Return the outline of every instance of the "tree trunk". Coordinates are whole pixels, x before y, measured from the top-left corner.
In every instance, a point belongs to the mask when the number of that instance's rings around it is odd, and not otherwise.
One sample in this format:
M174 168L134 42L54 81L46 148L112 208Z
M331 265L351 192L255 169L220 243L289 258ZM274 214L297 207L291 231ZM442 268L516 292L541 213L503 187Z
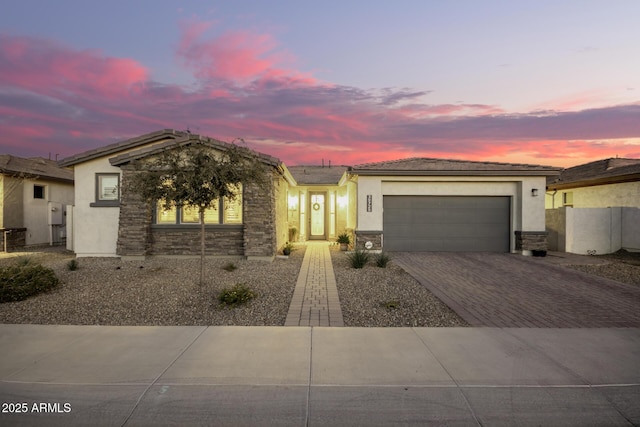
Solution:
M205 231L204 212L204 208L200 206L199 213L200 220L201 226L201 248L200 271L200 285L202 286L204 283L204 269L205 247Z

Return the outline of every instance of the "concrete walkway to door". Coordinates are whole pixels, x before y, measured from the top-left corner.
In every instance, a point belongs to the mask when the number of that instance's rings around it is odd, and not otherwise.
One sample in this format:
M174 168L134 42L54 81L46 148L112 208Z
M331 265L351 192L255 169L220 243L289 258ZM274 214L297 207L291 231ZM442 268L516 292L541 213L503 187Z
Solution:
M292 300L284 326L344 326L333 268L330 255L328 242L307 242L306 251L297 281Z

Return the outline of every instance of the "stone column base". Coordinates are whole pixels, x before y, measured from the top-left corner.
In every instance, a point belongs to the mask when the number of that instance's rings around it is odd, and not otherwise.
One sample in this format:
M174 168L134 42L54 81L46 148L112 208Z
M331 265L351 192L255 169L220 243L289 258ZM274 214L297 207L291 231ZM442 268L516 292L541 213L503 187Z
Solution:
M365 249L369 250L378 251L382 250L382 239L383 231L377 231L355 230L355 249ZM369 248L366 247L367 242L371 242L371 247Z
M535 254L542 255L546 254L547 248L547 238L548 232L544 231L515 231L516 241L516 251L520 251L526 255Z

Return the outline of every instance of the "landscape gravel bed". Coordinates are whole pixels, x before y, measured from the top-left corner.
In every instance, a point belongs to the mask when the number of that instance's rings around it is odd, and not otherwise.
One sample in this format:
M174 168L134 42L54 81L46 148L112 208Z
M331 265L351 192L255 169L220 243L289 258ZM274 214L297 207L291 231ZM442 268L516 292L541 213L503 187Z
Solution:
M581 271L586 273L603 277L625 283L636 285L640 285L640 252L629 252L621 250L613 254L603 255L596 256L609 262L602 264L580 264L568 265L567 267Z
M345 326L360 327L449 327L470 326L462 318L406 272L391 261L385 268L377 267L373 259L362 269L351 268L347 253L339 251L336 246L332 246L331 254Z
M32 260L52 268L63 283L55 290L18 302L0 304L0 323L64 324L87 325L199 325L276 326L284 324L300 267L306 249L300 246L286 259L277 259L272 262L219 258L206 258L205 284L199 285L200 258L164 258L150 257L143 261L122 261L116 258L78 258L79 270L69 271L65 265L75 256L68 252L51 252L27 254ZM247 304L230 308L220 305L217 299L219 291L239 283L247 285L257 296ZM0 266L15 261L15 257L0 259ZM238 269L230 272L222 268L232 262Z

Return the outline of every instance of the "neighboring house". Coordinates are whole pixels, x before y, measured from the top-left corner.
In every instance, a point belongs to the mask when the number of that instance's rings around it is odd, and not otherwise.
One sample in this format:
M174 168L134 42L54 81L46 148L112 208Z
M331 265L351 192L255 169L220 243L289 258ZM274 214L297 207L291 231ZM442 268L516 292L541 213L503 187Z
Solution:
M243 188L241 197L233 202L222 201L214 220L206 226L206 249L208 255L231 255L271 259L287 241L333 240L345 231L355 237L356 245L374 250L417 251L473 251L524 252L546 249L544 195L546 176L557 176L561 169L542 166L417 158L355 166L286 166L273 157L260 153L261 160L273 171L273 185L263 192L253 187ZM74 167L76 182L72 246L78 256L106 256L139 257L150 255L176 255L197 254L199 249L199 220L187 209L169 211L147 206L133 195L123 192L121 183L132 171L131 162L196 141L205 143L215 150L224 148L225 142L173 130L163 130L62 159L60 165Z
M66 238L66 223L65 206L73 204L73 172L59 167L55 161L42 158L23 158L10 155L0 155L0 251L5 249L5 235L7 250L28 246L62 244Z
M547 182L546 203L546 219L551 249L581 254L601 254L614 252L622 248L631 251L640 251L640 159L610 158L564 169L559 177L550 177Z
M546 166L418 158L365 164L352 167L349 171L357 181L357 241L360 245L370 240L374 247L394 251L461 251L528 252L534 250L546 250L546 239L543 195L547 176L558 176L560 169Z

